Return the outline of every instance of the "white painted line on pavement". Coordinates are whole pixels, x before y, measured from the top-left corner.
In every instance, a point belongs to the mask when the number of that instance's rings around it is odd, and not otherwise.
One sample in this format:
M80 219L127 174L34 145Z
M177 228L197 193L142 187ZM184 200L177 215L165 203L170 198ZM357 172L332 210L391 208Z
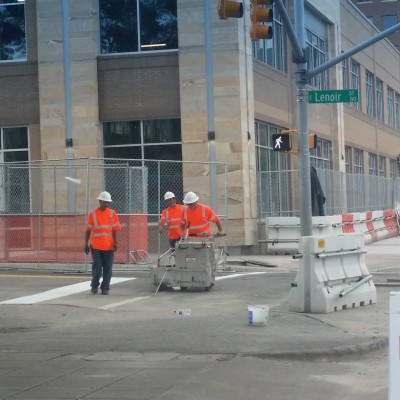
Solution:
M21 297L0 302L0 304L33 304L66 296L90 290L90 281L86 281L71 285L65 286L58 288L39 293L34 295ZM114 284L135 279L137 278L112 278L111 284Z
M217 280L219 280L233 278L249 275L257 275L262 274L266 274L269 272L250 272L248 273L240 273L234 274L218 277L214 278Z
M138 301L146 299L152 297L150 296L142 296L144 297L139 297L133 298L118 302L114 303L99 307L98 308L103 310L112 309L117 307L123 305Z

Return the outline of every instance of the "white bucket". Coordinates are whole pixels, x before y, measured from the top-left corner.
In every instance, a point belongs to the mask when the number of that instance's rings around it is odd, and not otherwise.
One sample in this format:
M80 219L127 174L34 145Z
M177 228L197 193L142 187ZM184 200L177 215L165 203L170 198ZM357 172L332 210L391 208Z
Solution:
M268 319L269 307L264 305L248 305L248 321L249 325L254 326L265 326Z

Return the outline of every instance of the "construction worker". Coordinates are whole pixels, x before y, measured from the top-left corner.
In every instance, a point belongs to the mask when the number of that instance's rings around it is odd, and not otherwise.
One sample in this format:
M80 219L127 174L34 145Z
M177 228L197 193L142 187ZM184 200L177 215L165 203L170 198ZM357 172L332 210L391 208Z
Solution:
M177 204L175 194L169 191L164 194L164 199L168 208L164 209L161 215L159 223L159 234L163 233L166 226L168 235L170 247L173 248L175 247L175 243L179 241L183 235L183 223L184 225L183 216L183 206Z
M193 192L187 192L184 198L183 203L188 206L184 209L183 213L186 229L188 229L188 236L211 236L211 222L215 223L218 229L217 236L223 236L224 232L219 218L209 206L198 203L199 197Z
M99 207L91 211L88 216L85 237L85 243L84 250L87 255L91 249L93 262L92 267L91 294L97 294L99 285L101 290L101 295L108 295L109 291L114 257L114 253L117 249L117 231L121 229L119 218L116 211L109 208L112 201L110 193L105 191L100 193L97 198L99 201ZM103 274L103 279L100 286L100 279ZM89 245L89 238L90 240L90 248Z

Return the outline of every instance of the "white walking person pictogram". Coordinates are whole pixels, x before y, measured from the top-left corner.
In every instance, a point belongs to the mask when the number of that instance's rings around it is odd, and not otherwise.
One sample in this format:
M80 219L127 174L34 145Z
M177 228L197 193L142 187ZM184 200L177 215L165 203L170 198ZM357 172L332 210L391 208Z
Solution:
M283 143L281 136L280 136L275 140L275 144L274 148L279 148L279 149L281 148L281 144Z

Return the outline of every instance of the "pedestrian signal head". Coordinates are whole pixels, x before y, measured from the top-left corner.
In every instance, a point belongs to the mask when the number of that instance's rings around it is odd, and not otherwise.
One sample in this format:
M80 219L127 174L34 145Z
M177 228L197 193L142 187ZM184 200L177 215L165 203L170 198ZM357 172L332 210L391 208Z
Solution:
M274 134L272 135L273 145L273 150L276 151L290 151L291 149L291 142L290 135L288 134Z
M199 200L199 197L193 192L187 192L183 200L183 203L186 204L190 204L194 203Z
M173 193L169 191L165 193L164 196L164 200L169 200L167 199L175 198L175 197L174 193Z
M103 191L105 192L101 192L97 198L99 200L107 202L112 202L111 196L109 192Z

